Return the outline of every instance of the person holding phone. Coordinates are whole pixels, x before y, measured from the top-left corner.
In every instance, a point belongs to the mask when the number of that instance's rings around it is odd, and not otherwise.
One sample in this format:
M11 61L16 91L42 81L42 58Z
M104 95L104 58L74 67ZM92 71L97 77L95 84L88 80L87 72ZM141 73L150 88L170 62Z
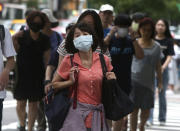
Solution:
M141 118L139 127L140 131L144 131L144 126L148 118L150 113L150 109L154 107L154 101L155 81L155 73L157 73L158 83L158 87L160 91L162 88L162 84L161 63L161 50L158 42L157 42L153 40L155 32L155 29L154 24L151 18L147 17L146 17L140 22L139 26L139 30L138 31L140 35L140 39L137 39L137 43L140 45L144 52L144 58L142 59L137 59L134 55L132 65L132 72L131 76L132 82L132 90L130 94L130 96L134 102L134 106L135 106L133 113L131 114L130 125L130 130L132 131L136 131L137 127L138 117L138 113L141 109L140 120Z
M117 80L119 85L127 95L129 95L131 91L131 67L133 55L138 59L142 59L144 55L143 52L143 51L139 45L134 37L134 36L129 37L129 28L131 25L131 21L130 17L126 14L120 14L116 16L114 22L115 25L108 35L105 40L106 44L108 45L112 60L113 70L115 73L117 77ZM114 131L119 131L123 129L123 128L127 128L127 118L125 117L123 121L123 119L119 121L114 122L113 127Z

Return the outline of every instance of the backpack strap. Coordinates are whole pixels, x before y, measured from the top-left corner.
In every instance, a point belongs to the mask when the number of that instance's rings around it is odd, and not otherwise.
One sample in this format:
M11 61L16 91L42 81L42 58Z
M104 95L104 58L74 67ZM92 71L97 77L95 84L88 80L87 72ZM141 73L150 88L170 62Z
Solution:
M5 29L3 25L0 25L0 37L1 47L2 49L4 45L5 33Z

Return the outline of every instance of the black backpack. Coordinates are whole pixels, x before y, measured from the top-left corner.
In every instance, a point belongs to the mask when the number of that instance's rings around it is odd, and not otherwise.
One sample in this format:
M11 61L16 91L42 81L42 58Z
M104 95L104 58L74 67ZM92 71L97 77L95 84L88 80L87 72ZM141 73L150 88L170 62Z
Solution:
M0 25L0 36L1 48L2 48L4 44L5 34L5 29L3 25Z

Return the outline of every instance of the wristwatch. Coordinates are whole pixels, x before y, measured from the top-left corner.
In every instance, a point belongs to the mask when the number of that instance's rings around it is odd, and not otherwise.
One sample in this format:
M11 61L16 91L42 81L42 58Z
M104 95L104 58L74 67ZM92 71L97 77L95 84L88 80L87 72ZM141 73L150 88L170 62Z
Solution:
M50 83L51 83L51 80L45 80L44 83L45 86Z

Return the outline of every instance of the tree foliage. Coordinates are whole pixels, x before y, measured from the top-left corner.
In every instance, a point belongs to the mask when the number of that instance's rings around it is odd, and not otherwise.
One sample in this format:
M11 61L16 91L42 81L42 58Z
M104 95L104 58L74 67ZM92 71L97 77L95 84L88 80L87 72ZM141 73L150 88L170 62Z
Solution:
M180 0L88 0L88 6L91 8L95 8L99 9L100 5L103 4L107 4L105 3L111 4L114 8L116 13L126 13L131 14L135 12L143 12L150 16L154 19L163 18L173 21L180 21L180 13L177 7L178 1L180 4Z
M27 1L27 7L30 8L38 8L38 0L31 0Z

